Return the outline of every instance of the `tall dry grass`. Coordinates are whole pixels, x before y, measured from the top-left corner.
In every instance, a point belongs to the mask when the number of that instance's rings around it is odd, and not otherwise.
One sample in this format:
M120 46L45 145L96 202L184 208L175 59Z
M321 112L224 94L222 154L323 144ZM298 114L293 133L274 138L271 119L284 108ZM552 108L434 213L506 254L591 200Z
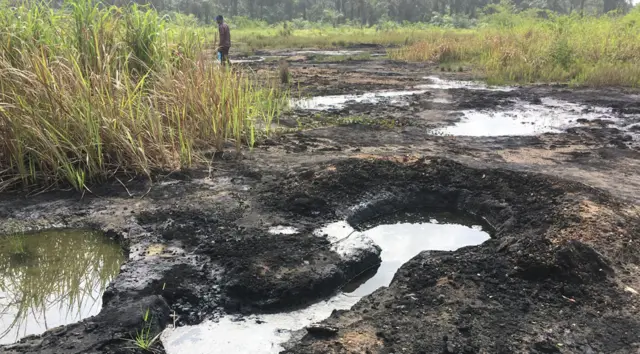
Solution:
M195 163L200 149L213 148L222 149L226 141L233 141L237 148L256 141L256 123L273 119L285 101L275 87L258 86L244 73L222 69L198 56L204 38L165 29L164 20L153 11L135 6L128 8L101 7L88 0L67 3L66 11L54 11L42 5L25 4L17 8L1 8L0 23L13 30L0 33L0 189L22 186L28 188L67 184L83 190L87 184L125 175L149 175L158 170L173 170L191 166Z
M640 86L640 37L640 8L624 16L550 16L546 18L537 17L537 12L513 13L503 10L483 20L484 25L474 30L460 30L434 31L429 38L404 48L389 51L389 55L394 59L414 61L430 61L441 63L461 61L473 63L491 83L568 82L581 85L604 86Z

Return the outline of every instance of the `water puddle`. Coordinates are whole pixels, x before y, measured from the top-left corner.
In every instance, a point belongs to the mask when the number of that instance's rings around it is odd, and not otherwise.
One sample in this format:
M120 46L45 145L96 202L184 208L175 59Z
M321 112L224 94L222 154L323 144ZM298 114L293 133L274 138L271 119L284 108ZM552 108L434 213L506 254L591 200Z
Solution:
M300 51L286 52L290 56L307 55L311 55L334 56L339 56L356 55L365 53L364 51L358 50L333 50L335 51L327 50L304 50Z
M120 245L108 239L98 232L83 230L50 230L42 232L16 235L0 236L0 344L10 344L27 335L39 334L54 327L73 323L97 314L102 307L102 294L111 281L118 275L124 256Z
M422 78L429 81L429 83L416 86L416 89L439 89L441 90L462 88L472 90L483 90L500 91L507 92L512 91L516 88L505 86L490 86L486 84L481 82L469 81L447 80L439 78L435 76L430 76Z
M463 88L477 90L512 91L515 88L507 87L493 87L480 82L444 80L434 76L430 76L423 79L430 81L428 84L422 84L414 86L412 90L370 92L354 95L343 95L321 96L291 100L290 104L292 108L304 110L320 110L343 109L350 104L362 103L375 104L385 101L391 104L397 104L402 102L402 98L408 96L416 94L422 94L430 90L444 90L452 88ZM433 103L451 103L450 99L443 97L437 97L433 99Z
M279 225L281 226L275 226L270 228L268 231L270 234L291 235L299 233L299 231L297 228L289 226L285 226Z
M445 104L449 104L453 102L449 99L445 97L436 97L431 101L434 103Z
M602 107L590 107L544 97L541 104L533 104L522 101L517 101L514 106L504 110L469 110L461 111L462 116L461 121L451 126L432 130L431 134L437 135L470 136L517 136L536 135L544 133L558 133L568 128L582 125L598 119L602 121L609 121L613 124L620 122L620 118L615 115L611 109Z
M548 133L559 133L573 127L594 125L615 127L623 131L636 141L640 141L640 129L636 123L625 123L625 118L637 118L632 122L637 122L639 117L617 115L611 108L587 106L546 97L534 104L523 100L515 99L511 105L494 109L476 110L472 109L455 112L461 116L460 121L450 126L430 130L428 134L447 136L527 136ZM409 96L423 94L432 90L443 90L457 88L474 90L511 91L516 87L503 87L489 86L480 82L444 80L434 76L424 77L431 83L414 86L412 90L368 92L362 94L322 96L291 100L290 104L293 109L322 111L331 110L340 110L356 104L368 104L407 105ZM441 104L452 104L452 100L439 92L429 98L432 103Z
M231 63L233 64L252 63L262 62L266 60L266 58L264 57L244 57L240 59L230 59Z
M162 340L167 353L172 354L186 353L195 354L211 353L214 347L216 353L257 354L278 353L283 350L283 344L294 336L299 337L302 332L296 332L307 326L320 321L330 316L333 310L345 310L350 308L362 298L382 286L388 286L399 267L424 250L436 250L451 251L466 246L477 245L489 239L489 234L483 231L481 226L447 215L438 215L435 219L419 215L406 214L391 220L380 220L374 225L370 225L366 231L358 232L345 222L332 223L317 231L318 237L327 237L332 242L339 241L332 246L342 255L346 257L351 253L375 243L381 247L382 262L375 275L366 279L361 279L350 284L335 296L325 301L319 302L301 310L276 314L244 316L225 315L216 321L208 321L200 325L182 327L168 330L163 333Z
M345 95L319 96L301 99L297 99L291 100L290 104L292 108L306 110L319 110L342 109L351 104L362 103L375 104L384 101L394 105L401 102L401 97L425 93L427 90L407 90L405 91L388 91L372 92L356 95Z

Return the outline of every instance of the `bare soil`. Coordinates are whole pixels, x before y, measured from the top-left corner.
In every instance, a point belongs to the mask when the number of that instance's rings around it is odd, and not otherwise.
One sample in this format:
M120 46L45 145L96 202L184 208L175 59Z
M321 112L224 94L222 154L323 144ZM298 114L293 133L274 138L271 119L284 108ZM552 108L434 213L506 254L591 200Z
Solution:
M532 102L549 97L587 105L610 107L622 114L640 113L638 93L622 89L581 89L536 84L505 92L465 89L433 90L406 98L405 104L350 104L343 108L324 112L293 111L281 116L280 124L292 130L261 142L253 151L215 155L212 170L183 171L162 176L153 181L131 181L126 191L118 182L92 187L93 194L54 192L33 196L6 194L0 200L0 233L57 227L93 227L121 240L130 258L104 296L100 315L0 348L1 353L134 353L129 340L143 325L140 312L149 307L153 313L153 333L171 324L195 324L223 313L266 313L299 308L329 296L380 259L376 251L347 261L331 250L328 241L312 233L329 222L347 219L353 226L400 210L447 211L483 217L493 230L490 242L452 252L423 252L399 269L391 285L363 298L351 311L337 311L323 323L338 328L337 333L321 337L313 330L300 341L288 343L288 353L640 353L640 174L640 147L637 137L603 122L535 136L453 137L429 135L428 130L456 123L460 109L507 107L516 99ZM355 94L378 90L409 90L431 75L456 79L473 79L471 72L447 72L434 65L402 63L381 59L330 62L298 57L289 66L299 95ZM267 229L278 225L293 226L302 231L295 235L273 235ZM270 72L278 63L267 61L249 64L254 70Z

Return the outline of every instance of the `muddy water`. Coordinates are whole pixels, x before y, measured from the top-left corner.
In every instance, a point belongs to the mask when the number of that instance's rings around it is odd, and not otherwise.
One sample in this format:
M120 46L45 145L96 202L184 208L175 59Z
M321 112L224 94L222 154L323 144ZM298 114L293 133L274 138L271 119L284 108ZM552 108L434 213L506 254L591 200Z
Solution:
M426 90L408 90L404 91L390 91L372 92L356 95L345 95L319 96L301 99L295 99L291 101L291 106L296 109L315 110L321 110L340 109L345 108L348 104L365 103L375 104L384 101L392 104L401 102L400 98L404 96L408 96L416 94L421 94L426 92Z
M428 83L415 86L418 89L438 89L442 90L462 88L472 90L483 90L500 91L507 92L512 91L516 88L505 86L490 86L484 83L480 82L470 81L448 80L442 79L435 76L429 76L422 78L430 82Z
M266 58L264 57L245 57L241 58L235 59L230 59L231 63L234 64L254 63L262 62L266 60Z
M625 117L615 114L610 108L600 107L592 107L546 97L536 104L516 99L507 106L481 110L465 110L456 112L460 117L460 121L452 125L431 130L429 134L450 136L525 136L549 133L559 133L569 128L589 125L593 123L603 126L614 127L626 132L634 139L640 141L640 134L633 131L632 126L625 122ZM409 96L433 92L437 93L429 99L434 103L445 104L453 103L450 97L440 95L448 89L463 88L472 90L513 91L514 87L494 87L478 82L446 80L431 76L423 78L430 83L415 86L412 90L371 92L355 95L318 96L302 99L292 100L291 105L294 109L323 111L324 110L343 109L350 105L362 103L371 104L398 105L407 104Z
M119 272L124 256L120 246L97 232L82 230L58 230L36 233L4 236L0 237L0 344L7 344L27 335L38 334L55 327L76 322L98 313L102 305L102 293L110 282Z
M209 321L197 326L188 326L168 330L163 333L162 341L168 354L241 353L254 354L277 353L283 350L283 344L293 337L298 337L304 334L304 327L327 318L333 310L348 309L365 296L382 286L388 286L398 268L423 250L454 250L464 246L477 245L487 240L489 236L481 227L464 221L468 226L451 222L462 222L457 219L451 221L450 216L443 216L437 220L418 215L405 215L400 219L383 224L372 225L365 232L358 232L345 222L332 223L316 232L319 237L327 237L336 251L344 257L348 257L361 248L370 247L374 243L381 247L382 262L375 275L366 279L360 279L345 287L342 292L327 300L312 305L302 310L277 314L245 316L224 316L215 321Z
M535 135L546 133L561 132L568 128L587 124L591 121L598 119L609 121L613 124L620 122L620 118L615 115L611 109L599 107L593 108L558 100L543 97L541 104L533 104L518 100L515 105L504 110L466 110L461 112L462 116L461 120L455 125L433 130L431 134L440 135L471 136L498 136Z
M412 90L369 92L363 94L349 95L318 96L301 99L295 99L291 101L291 106L296 109L307 110L320 110L341 109L345 108L348 104L363 103L375 104L383 102L393 104L401 103L404 97L417 94L422 94L430 90L445 90L455 88L462 88L478 90L509 91L515 89L510 87L499 87L489 86L480 82L444 80L434 76L430 76L424 78L428 83L415 86ZM433 103L450 103L449 99L441 98L434 98Z
M306 50L302 51L299 51L295 52L295 55L314 55L333 56L337 56L356 55L365 53L364 51L356 50L342 50L332 51L312 50Z
M278 56L292 56L307 55L328 56L340 56L357 55L366 53L365 51L357 50L302 50L298 51L284 51L274 53Z

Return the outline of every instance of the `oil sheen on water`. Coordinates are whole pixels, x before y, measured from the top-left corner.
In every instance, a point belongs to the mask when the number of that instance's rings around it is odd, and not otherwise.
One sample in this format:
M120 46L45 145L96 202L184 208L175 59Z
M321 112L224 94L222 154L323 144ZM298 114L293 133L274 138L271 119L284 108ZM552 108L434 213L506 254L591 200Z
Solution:
M332 298L319 302L301 310L275 314L244 316L226 315L215 321L208 321L196 326L187 326L165 331L161 338L168 354L240 353L253 354L277 353L284 349L282 345L298 333L293 333L305 327L329 317L333 310L349 309L363 297L383 286L388 286L399 267L424 250L434 250L451 251L466 246L477 245L491 238L478 224L446 214L432 216L404 214L393 218L379 220L366 226L366 231L359 233L343 221L330 224L316 233L332 240L345 238L371 240L382 248L380 267L374 275L354 282ZM356 242L349 242L354 247L362 247Z
M98 232L85 230L50 230L36 233L0 236L0 344L12 343L28 335L38 334L55 327L76 322L97 314L102 307L102 294L110 282L119 272L124 257L121 246Z

